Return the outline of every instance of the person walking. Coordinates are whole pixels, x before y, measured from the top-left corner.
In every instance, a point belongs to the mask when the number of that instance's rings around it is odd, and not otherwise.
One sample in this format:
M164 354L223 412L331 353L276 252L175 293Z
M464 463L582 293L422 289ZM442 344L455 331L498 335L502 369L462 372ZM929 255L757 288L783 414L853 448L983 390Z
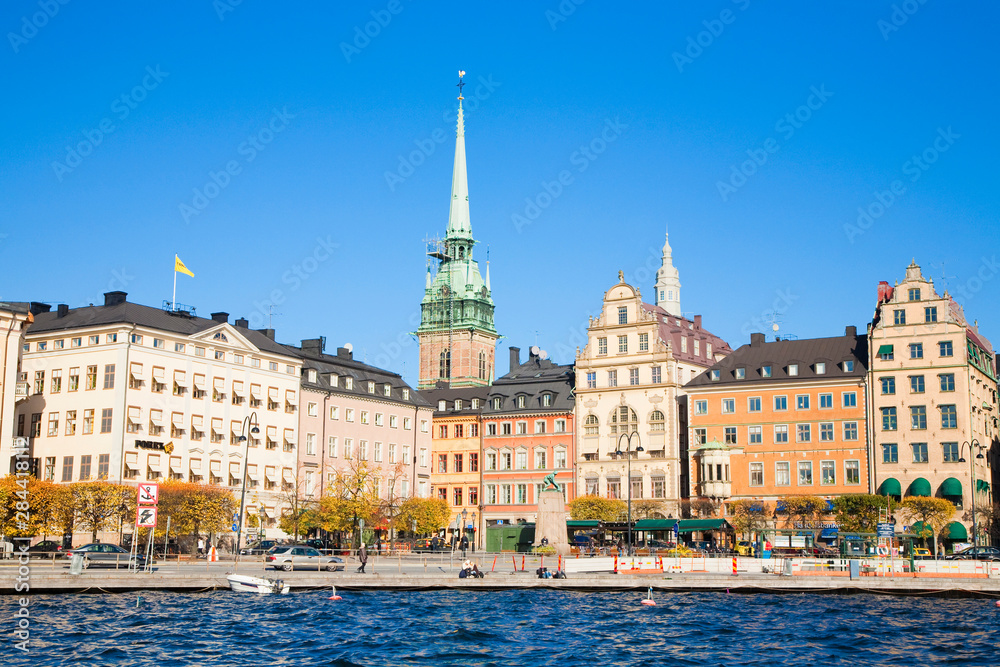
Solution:
M360 562L360 565L356 572L365 573L365 567L368 560L368 554L367 547L363 541L358 552L358 558Z
M197 551L199 556L205 555L205 540L199 536L197 543Z
M466 558L467 552L469 545L469 541L467 536L463 535L460 542L460 548L462 552L462 558Z

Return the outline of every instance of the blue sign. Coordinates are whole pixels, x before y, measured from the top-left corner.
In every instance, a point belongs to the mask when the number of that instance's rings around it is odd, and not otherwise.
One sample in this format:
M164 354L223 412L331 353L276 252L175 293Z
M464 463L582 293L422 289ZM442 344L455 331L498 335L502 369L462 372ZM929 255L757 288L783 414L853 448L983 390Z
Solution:
M240 527L239 514L238 512L234 512L232 528L233 532L238 532Z
M679 536L679 522L675 522L674 527L673 525L674 543L678 542Z
M877 536L880 538L891 538L895 536L895 524L891 523L877 523Z

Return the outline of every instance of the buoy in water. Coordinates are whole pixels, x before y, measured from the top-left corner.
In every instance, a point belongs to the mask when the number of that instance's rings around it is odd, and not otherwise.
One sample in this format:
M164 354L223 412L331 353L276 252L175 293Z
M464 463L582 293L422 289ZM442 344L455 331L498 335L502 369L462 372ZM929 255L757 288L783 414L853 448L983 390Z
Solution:
M337 595L335 586L332 586L332 593L330 597L327 599L332 600L342 600L341 596Z
M997 602L995 603L997 607L1000 607L1000 600L997 600L999 601L995 601Z
M642 600L641 604L645 606L656 606L656 602L652 598L652 587L649 587L648 592L647 598Z

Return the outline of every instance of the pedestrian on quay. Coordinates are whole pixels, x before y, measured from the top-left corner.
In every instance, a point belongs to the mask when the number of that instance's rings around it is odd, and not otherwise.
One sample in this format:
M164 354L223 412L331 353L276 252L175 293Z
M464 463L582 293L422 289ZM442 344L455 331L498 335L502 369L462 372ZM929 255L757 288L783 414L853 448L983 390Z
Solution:
M197 551L199 556L205 556L205 540L199 536L198 541Z
M365 567L368 560L368 553L367 548L364 542L362 541L360 548L358 552L358 558L360 562L360 565L356 572L365 573Z
M430 541L430 547L432 552L437 551L439 543L438 536L435 534Z
M460 548L462 552L462 557L465 558L469 546L469 542L468 537L463 535L460 542Z

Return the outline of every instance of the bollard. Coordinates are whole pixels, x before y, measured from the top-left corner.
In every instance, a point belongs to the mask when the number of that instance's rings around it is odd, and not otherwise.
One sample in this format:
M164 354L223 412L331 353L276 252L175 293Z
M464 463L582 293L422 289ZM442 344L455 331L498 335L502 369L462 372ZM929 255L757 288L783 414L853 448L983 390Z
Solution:
M735 555L732 559L732 572L733 576L738 576L737 569L737 558Z
M522 572L525 571L525 562L526 556L524 555L522 555L522 561L521 570Z
M560 571L562 570L562 565L563 567L562 560L562 555L560 554L558 558L557 565L557 570Z
M494 572L498 556L496 554L491 568L491 572Z
M518 571L517 570L516 559L516 555L515 557L512 553L512 561L514 569L514 572Z
M614 565L613 572L617 574L618 572L618 556L617 553L614 557Z

